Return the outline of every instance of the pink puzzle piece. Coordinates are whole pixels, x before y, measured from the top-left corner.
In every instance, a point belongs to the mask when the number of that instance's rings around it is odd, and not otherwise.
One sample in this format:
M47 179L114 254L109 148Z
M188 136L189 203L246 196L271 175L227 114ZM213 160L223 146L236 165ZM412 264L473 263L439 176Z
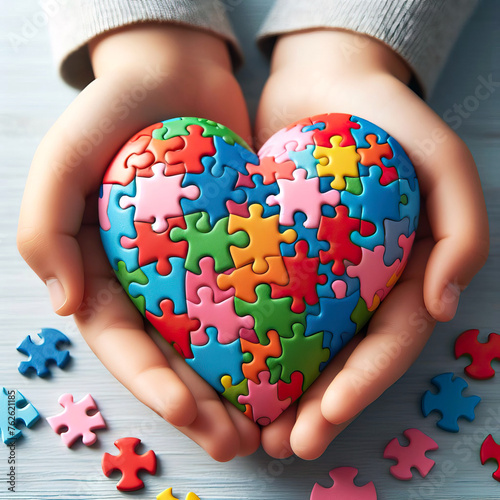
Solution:
M100 412L98 411L89 417L88 412L97 410L97 405L89 393L81 400L76 403L74 403L72 394L62 394L58 400L59 404L65 408L63 412L57 415L47 418L47 421L53 430L57 433L64 428L68 430L60 434L63 442L67 447L71 447L78 438L82 436L82 441L86 446L90 446L96 442L97 437L93 430L105 428L106 424Z
M107 231L112 227L107 213L109 202L111 190L113 184L102 184L102 201L100 201L98 205L100 226L105 231Z
M389 442L384 451L384 458L396 460L398 463L390 467L391 474L396 478L402 480L408 480L412 479L412 475L411 468L414 467L419 471L422 477L426 477L436 462L425 456L425 452L438 449L437 443L431 438L419 430L411 428L404 431L403 433L410 443L406 446L401 446L396 437Z
M309 228L318 227L320 222L322 205L327 204L335 206L340 202L340 195L338 191L332 190L322 193L319 186L320 179L317 177L307 179L307 170L303 169L296 169L293 173L294 180L282 179L278 179L277 183L279 187L279 195L269 195L266 201L268 205L272 206L277 205L281 206L279 217L279 223L285 225L294 226L294 214L297 212L304 212L307 216L304 227Z
M358 470L352 467L339 467L330 471L329 475L333 479L334 483L332 487L328 488L315 484L311 493L310 500L377 500L376 490L373 481L361 486L355 486L354 480L358 473Z
M164 175L165 165L161 163L156 163L152 168L154 173L153 177L136 177L136 183L137 191L135 196L122 196L119 203L121 208L125 209L131 206L136 206L134 220L142 222L153 222L152 227L154 231L160 233L166 231L168 227L167 218L170 217L182 216L183 212L180 203L181 198L196 199L200 194L200 189L196 186L181 187L182 182L185 174L166 176Z
M372 307L376 294L381 301L388 293L391 289L386 285L381 288L380 284L383 283L387 284L398 270L401 262L398 258L390 267L385 265L383 259L385 247L381 244L372 251L362 247L362 256L361 261L358 265L347 267L347 274L351 277L356 277L360 278L360 295L365 300L368 310Z
M334 281L333 280L332 286L331 288L335 295L335 298L340 299L345 298L346 296L347 288L347 284L344 280L338 279Z
M254 320L252 316L248 315L242 317L237 315L234 309L234 301L232 297L226 299L220 302L215 302L213 289L208 287L203 287L198 290L198 303L187 301L187 311L190 318L199 320L201 324L199 329L191 333L191 343L194 345L204 345L208 343L209 338L205 331L207 327L213 327L217 328L218 334L218 341L222 344L228 344L234 341L240 337L239 333L241 328L249 329L254 327Z
M288 153L290 151L300 151L305 150L307 145L314 145L313 137L315 130L312 130L308 132L301 132L303 125L298 124L289 129L282 129L271 137L261 148L259 151L259 158L270 157L274 157L276 162L280 163L290 159Z
M271 384L269 380L271 375L269 371L260 371L259 378L260 383L256 383L251 380L248 381L248 386L249 394L246 396L241 394L238 398L238 402L242 404L247 404L251 405L253 418L255 422L261 425L266 425L278 417L291 403L291 399L289 398L283 401L278 398L278 384Z
M187 301L197 304L201 303L197 291L203 287L208 287L213 290L214 296L214 301L221 302L226 299L234 296L231 290L221 290L217 284L217 277L219 274L214 269L215 263L213 257L203 257L199 262L201 274L197 274L187 271L186 274L186 297ZM228 271L223 274L228 274Z

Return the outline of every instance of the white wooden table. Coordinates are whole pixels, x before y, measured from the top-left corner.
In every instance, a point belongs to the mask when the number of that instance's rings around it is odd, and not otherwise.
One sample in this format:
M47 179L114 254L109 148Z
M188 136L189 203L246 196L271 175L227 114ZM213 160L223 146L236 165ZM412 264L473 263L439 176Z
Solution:
M0 499L118 499L127 496L116 490L114 481L104 477L99 466L103 451L114 452L113 440L129 434L141 438L147 448L153 448L159 457L159 471L155 477L148 476L146 489L128 496L151 499L171 485L180 499L193 490L203 499L307 499L316 480L329 485L328 471L335 466L350 465L360 469L359 482L374 481L381 499L427 498L432 499L500 499L500 484L490 478L494 465L481 466L478 451L482 439L490 432L500 441L500 375L487 382L469 381L470 393L482 396L474 423L463 422L459 434L450 434L435 428L436 414L424 420L419 409L420 396L429 386L430 377L447 370L461 375L466 359L455 361L452 352L455 337L466 328L480 328L484 334L500 329L500 161L500 87L493 88L488 98L474 105L473 93L480 77L500 82L500 1L485 0L463 33L429 104L442 115L460 104L472 109L456 129L475 155L485 191L491 223L492 248L489 261L463 295L457 316L451 323L439 325L423 354L403 379L390 389L333 443L322 458L308 463L294 457L280 462L259 451L253 456L220 464L207 457L203 451L137 401L104 369L80 337L71 320L58 317L52 312L45 288L17 254L15 239L18 210L30 162L39 140L76 94L59 80L51 63L48 37L44 27L32 29L23 44L13 48L7 35L22 34L28 22L35 23L41 8L37 0L5 3L0 21L0 114L0 208L0 385L18 389L33 402L44 418L59 412L58 395L68 391L79 399L89 392L94 396L109 426L99 433L98 445L88 448L80 444L68 450L43 419L31 430L26 430L15 448L16 493L7 491L8 448L0 444ZM72 364L65 370L54 369L52 379L24 378L15 368L22 357L14 348L28 333L35 333L45 326L57 327L71 337ZM389 462L382 458L383 448L390 439L412 425L434 437L441 448L432 455L437 464L426 480L417 476L410 482L398 482L388 473ZM268 2L261 0L262 10L245 3L228 2L246 50L248 63L239 76L253 112L267 71L266 62L250 43Z

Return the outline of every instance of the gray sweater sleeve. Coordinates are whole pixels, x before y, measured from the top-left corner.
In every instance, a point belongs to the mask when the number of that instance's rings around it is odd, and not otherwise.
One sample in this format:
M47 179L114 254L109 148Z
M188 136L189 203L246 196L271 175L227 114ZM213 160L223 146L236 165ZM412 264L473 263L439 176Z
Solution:
M261 28L259 35L259 43L264 50L269 50L278 35L314 28L345 29L365 34L378 39L388 45L407 62L424 94L431 91L461 29L476 7L478 0L277 0Z
M72 86L82 88L94 78L88 52L88 41L98 35L114 28L142 22L170 22L206 30L226 40L230 48L234 63L238 63L241 59L240 48L226 16L223 2L219 0L71 0L62 4L56 14L51 17L49 27L54 58L63 79Z

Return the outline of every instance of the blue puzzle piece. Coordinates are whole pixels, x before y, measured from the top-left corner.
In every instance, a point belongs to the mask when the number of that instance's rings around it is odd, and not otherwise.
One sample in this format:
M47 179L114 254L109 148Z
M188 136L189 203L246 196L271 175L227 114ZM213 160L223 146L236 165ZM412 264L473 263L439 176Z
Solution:
M399 203L400 218L408 217L410 222L409 227L410 235L417 228L420 208L420 198L418 186L418 183L415 183L415 189L411 190L410 183L405 179L399 180L400 194L406 196L406 203Z
M186 270L184 266L185 259L177 257L172 257L168 259L172 266L172 272L168 275L160 275L156 269L156 261L140 268L148 279L149 283L143 284L132 282L129 286L129 295L135 298L141 295L145 298L145 309L152 314L161 317L163 313L160 308L160 302L167 298L173 301L175 314L182 314L187 312L187 305L185 291L185 280Z
M387 141L391 147L394 153L393 158L390 159L382 158L382 163L388 167L395 167L400 179L407 179L410 185L410 189L414 191L419 186L416 186L417 182L416 174L413 166L409 158L401 146L393 137L389 137Z
M335 335L330 332L325 331L323 334L323 348L327 348L330 350L330 354L328 360L320 364L319 370L323 371L331 360L343 347L345 345L342 339L342 335Z
M194 200L183 198L179 201L185 215L201 212L208 212L210 223L213 227L218 220L228 216L229 212L226 204L230 199L238 203L243 203L246 198L245 193L240 189L235 188L238 178L238 172L231 168L225 167L222 175L218 176L213 175L210 171L209 165L214 159L210 157L205 157L203 161L205 168L204 172L199 174L188 173L184 175L182 186L194 185L199 187L200 191L200 196Z
M362 126L358 129L351 129L351 132L356 144L356 149L361 148L369 148L370 144L366 140L366 136L372 134L377 136L377 142L380 144L388 142L389 134L371 122L369 121L353 115L350 119L350 121L360 124Z
M207 344L200 346L191 345L194 357L191 359L185 359L187 363L219 392L223 393L225 389L220 381L223 376L228 375L232 378L232 384L237 385L245 379L242 371L243 355L241 348L240 338L228 344L223 344L218 341L218 330L214 327L209 327L205 329L209 339Z
M392 264L398 259L402 260L404 253L403 248L400 247L398 241L399 237L403 234L408 237L411 234L409 230L409 218L406 217L400 221L384 220L385 236L385 241L384 243L385 247L383 260L385 265L389 267Z
M254 187L250 187L242 186L241 189L247 194L247 205L258 204L263 207L263 217L268 217L274 215L279 214L280 208L278 204L274 206L269 206L266 201L268 196L273 195L278 195L279 191L279 187L277 181L267 185L263 184L263 175L255 174L250 177L254 183Z
M39 343L34 343L29 335L17 346L17 350L25 355L30 356L28 360L19 362L18 369L21 374L25 375L30 371L36 371L37 376L44 377L50 375L50 371L48 368L48 363L55 363L59 368L64 368L70 360L70 353L66 350L59 350L58 346L63 343L70 344L69 339L61 332L55 329L48 328L44 328L37 335L41 342Z
M259 165L259 159L256 154L237 143L233 145L226 143L222 137L214 136L213 141L217 152L211 157L203 157L206 158L213 158L213 162L211 166L211 174L216 177L223 175L224 170L228 167L244 175L248 175L248 171L246 167L247 163L251 163L255 165Z
M320 308L320 314L316 316L308 315L306 318L306 326L305 337L321 331L326 332L330 332L333 336L336 346L338 343L336 337L344 336L341 338L350 339L356 333L356 324L352 321L350 317L358 302L359 298L359 290L351 295L341 299L322 297L319 298ZM337 353L331 350L331 357Z
M136 194L136 184L134 179L131 183L125 186L118 184L113 184L110 191L109 203L107 212L111 227L106 231L100 228L101 239L106 253L111 264L114 270L118 271L118 262L123 261L131 272L139 268L138 257L138 248L126 249L121 246L121 237L125 236L132 239L138 237L134 225L135 205L124 209L120 207L119 201L122 196L127 196L134 197Z
M465 397L461 394L468 386L467 382L463 379L459 377L454 378L454 373L443 373L433 378L431 381L440 391L436 394L426 390L421 401L422 412L425 418L433 411L437 411L441 413L443 417L435 424L442 429L451 432L459 432L458 419L463 417L472 422L475 417L474 410L481 398L476 395Z
M297 168L301 168L307 170L307 179L311 178L318 177L317 166L320 160L314 157L313 152L316 147L315 145L307 145L304 150L296 151L289 151L288 155L290 159L294 162Z
M319 241L317 235L318 228L307 228L303 226L307 218L306 214L302 212L295 212L293 216L294 221L294 225L292 226L279 225L279 231L283 232L290 227L296 231L297 235L296 240L291 243L280 243L280 249L283 256L296 256L295 245L298 240L306 240L308 243L308 250L307 257L319 257L319 250L328 251L329 247L329 243L325 241Z
M341 276L335 275L332 270L332 266L331 262L324 264L320 263L318 269L318 274L323 274L327 276L327 281L324 285L318 284L316 286L318 297L335 298L335 294L332 289L332 285L334 281L339 280L343 281L347 284L346 296L351 295L359 290L359 278L355 277L349 277L346 273Z
M323 122L319 121L311 125L304 126L301 130L301 132L305 133L310 131L317 130L324 130L326 126L327 125Z
M376 226L375 232L369 236L363 236L358 232L351 233L351 241L357 245L372 250L377 246L384 244L384 223L385 219L389 219L397 221L401 219L399 206L400 194L399 181L394 181L387 185L380 184L380 178L382 174L381 168L377 166L371 166L369 176L361 177L362 189L362 193L358 195L345 191L341 191L341 203L349 207L349 216L371 222Z
M39 418L39 414L35 407L18 391L14 390L7 391L3 386L0 395L0 430L4 444L10 444L23 435L21 431L15 426L19 422L23 422L25 426L29 428L33 426Z

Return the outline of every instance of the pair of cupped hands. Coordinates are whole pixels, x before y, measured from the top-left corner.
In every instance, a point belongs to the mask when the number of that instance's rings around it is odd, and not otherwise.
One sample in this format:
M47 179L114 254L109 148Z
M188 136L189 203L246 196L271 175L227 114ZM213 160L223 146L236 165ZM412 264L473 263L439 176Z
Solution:
M207 451L215 460L224 461L253 453L260 445L273 457L284 458L294 453L305 460L319 457L330 443L359 413L404 374L418 356L438 321L448 321L456 314L460 293L486 261L489 248L488 222L482 190L474 160L463 142L407 85L411 75L409 68L391 49L376 40L350 32L319 30L281 36L274 47L270 75L262 93L253 134L243 94L233 75L226 43L209 33L166 24L142 24L112 31L91 41L89 51L95 78L75 99L44 137L34 156L23 199L18 230L18 247L23 257L47 286L54 310L61 315L73 315L83 337L108 370L141 401ZM365 331L354 337L299 400L268 426L261 429L206 383L169 345L155 341L156 337L147 333L144 321L116 281L100 241L97 207L98 192L105 170L118 150L133 134L151 124L176 116L201 116L225 124L257 149L273 133L297 119L328 112L350 113L372 121L393 135L407 152L416 169L422 197L420 222L409 263L395 287L377 310ZM105 308L97 299L108 290Z

